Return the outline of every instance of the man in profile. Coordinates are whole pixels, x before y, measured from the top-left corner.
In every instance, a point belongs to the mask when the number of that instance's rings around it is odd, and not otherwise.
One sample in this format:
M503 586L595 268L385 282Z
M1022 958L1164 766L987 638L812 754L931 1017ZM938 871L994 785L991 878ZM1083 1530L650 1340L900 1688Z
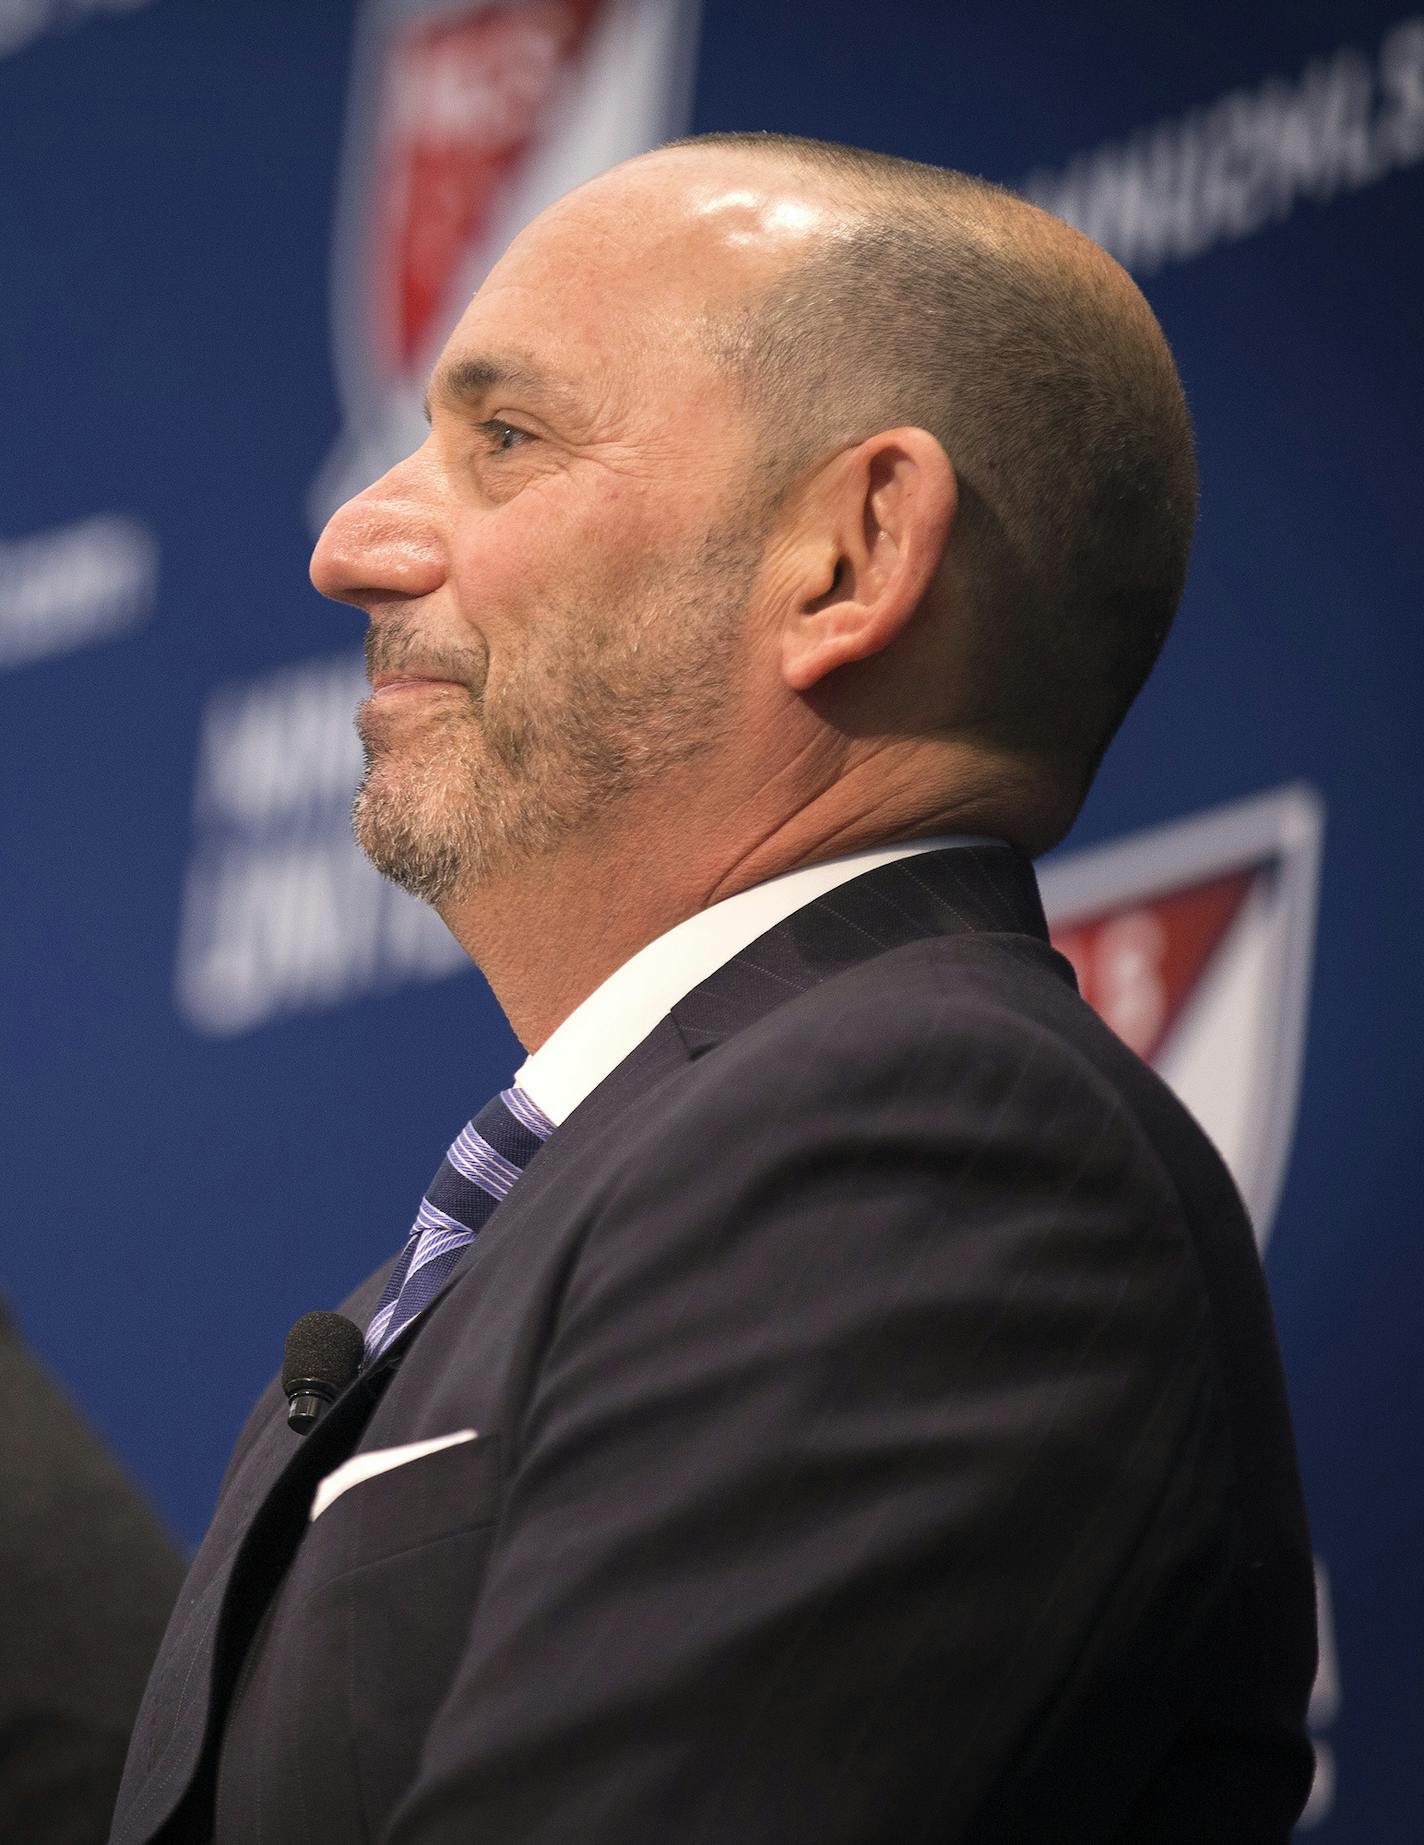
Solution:
M1176 1100L1090 1013L1048 942L1029 860L1062 837L1165 635L1183 583L1196 497L1190 428L1170 354L1142 295L1102 249L1020 199L955 173L793 138L720 136L679 143L614 169L553 206L514 242L460 320L430 383L430 438L332 519L312 563L316 585L369 617L358 839L384 873L431 902L486 976L531 1056L454 1141L395 1260L343 1305L366 1339L362 1372L303 1441L275 1384L242 1435L135 1731L114 1839L601 1845L1285 1842L1311 1779L1303 1716L1315 1658L1309 1549L1268 1306L1248 1224L1222 1164Z

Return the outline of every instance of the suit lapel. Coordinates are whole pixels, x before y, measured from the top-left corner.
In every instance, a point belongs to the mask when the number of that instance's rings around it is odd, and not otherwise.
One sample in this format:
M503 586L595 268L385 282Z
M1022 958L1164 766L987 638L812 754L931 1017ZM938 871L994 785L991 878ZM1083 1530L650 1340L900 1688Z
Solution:
M148 1838L164 1826L186 1796L202 1801L205 1781L193 1781L224 1707L251 1637L299 1543L317 1482L351 1451L388 1379L360 1380L345 1391L310 1435L301 1439L288 1428L281 1388L271 1385L254 1415L258 1431L231 1469L220 1498L218 1513L194 1560L140 1712L116 1814L114 1845ZM171 1694L163 1708L149 1705L156 1690Z

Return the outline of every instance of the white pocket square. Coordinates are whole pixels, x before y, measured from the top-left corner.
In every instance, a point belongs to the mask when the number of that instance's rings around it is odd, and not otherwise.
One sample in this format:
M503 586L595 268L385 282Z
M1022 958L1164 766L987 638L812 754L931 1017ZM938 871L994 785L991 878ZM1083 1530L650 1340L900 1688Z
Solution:
M363 1481L451 1446L477 1439L477 1430L467 1429L386 1449L364 1452L353 1456L322 1479L316 1490L309 1517L312 1522L348 1489Z

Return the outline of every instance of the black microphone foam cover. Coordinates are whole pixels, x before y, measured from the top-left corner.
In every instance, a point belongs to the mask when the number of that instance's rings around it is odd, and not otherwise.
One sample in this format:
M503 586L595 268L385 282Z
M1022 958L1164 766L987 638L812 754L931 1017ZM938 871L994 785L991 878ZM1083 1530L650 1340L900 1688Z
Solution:
M364 1336L355 1323L335 1312L315 1311L303 1315L291 1328L285 1346L281 1382L289 1401L289 1420L304 1433L326 1405L357 1376L363 1358Z

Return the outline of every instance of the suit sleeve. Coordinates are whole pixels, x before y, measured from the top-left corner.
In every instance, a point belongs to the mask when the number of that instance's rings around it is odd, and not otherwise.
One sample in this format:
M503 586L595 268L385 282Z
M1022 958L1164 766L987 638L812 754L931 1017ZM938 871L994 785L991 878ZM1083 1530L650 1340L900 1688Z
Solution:
M1064 1709L1133 1633L1169 1578L1179 1583L1183 1634L1216 1590L1209 1554L1223 1504L1216 1389L1200 1281L1173 1187L1112 1089L1062 1041L1001 1009L916 1003L887 1028L884 1006L745 1033L698 1065L677 1108L652 1115L596 1207L539 1370L463 1662L429 1735L419 1776L391 1826L389 1845L448 1845L469 1839L595 1845L674 1839L681 1845L862 1845L967 1836L1005 1786L1032 1776ZM1127 1724L1120 1772L1135 1772ZM1170 1645L1152 1671L1171 1682Z

